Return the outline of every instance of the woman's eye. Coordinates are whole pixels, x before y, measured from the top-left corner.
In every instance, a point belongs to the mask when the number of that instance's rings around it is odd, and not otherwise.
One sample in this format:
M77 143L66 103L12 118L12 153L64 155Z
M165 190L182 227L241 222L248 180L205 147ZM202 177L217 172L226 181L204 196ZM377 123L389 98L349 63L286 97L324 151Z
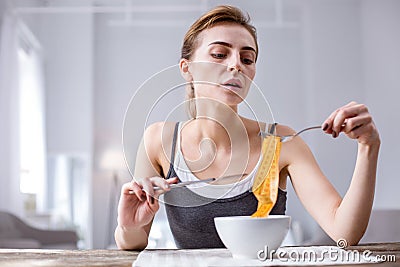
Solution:
M210 54L213 55L211 56L217 59L222 59L226 57L226 55L222 53L214 53Z
M254 63L255 62L251 59L247 58L242 58L242 60L243 64L250 65Z

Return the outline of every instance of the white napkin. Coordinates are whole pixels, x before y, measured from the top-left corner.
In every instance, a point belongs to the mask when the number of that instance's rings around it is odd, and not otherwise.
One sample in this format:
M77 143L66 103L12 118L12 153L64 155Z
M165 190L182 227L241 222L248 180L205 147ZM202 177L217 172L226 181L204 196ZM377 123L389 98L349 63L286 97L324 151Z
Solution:
M311 265L330 265L368 263L375 263L379 262L377 258L368 253L359 252L354 250L345 250L332 246L320 246L316 247L283 247L278 249L273 258L260 259L243 259L233 258L230 252L226 249L200 249L178 250L164 250L160 249L156 250L145 250L141 252L135 262L131 265L135 267L154 266L191 266L195 267L212 266L255 266L300 265L304 266Z

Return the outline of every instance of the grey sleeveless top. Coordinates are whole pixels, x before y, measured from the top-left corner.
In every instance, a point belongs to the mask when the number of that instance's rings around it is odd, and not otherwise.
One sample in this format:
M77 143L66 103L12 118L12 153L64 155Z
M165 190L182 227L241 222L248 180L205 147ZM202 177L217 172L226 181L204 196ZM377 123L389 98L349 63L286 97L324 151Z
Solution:
M187 188L184 187L179 189L170 191L164 194L164 199L167 217L176 244L178 248L186 249L207 248L223 248L225 247L219 237L215 228L214 221L214 217L237 216L248 216L254 213L257 209L258 201L252 192L248 191L234 197L219 199L210 199L197 194ZM277 200L270 214L281 215L285 215L286 205L286 192L278 188L278 193ZM173 164L175 155L175 148L178 129L178 123L175 127L172 148L171 163L166 179L171 178L176 176Z

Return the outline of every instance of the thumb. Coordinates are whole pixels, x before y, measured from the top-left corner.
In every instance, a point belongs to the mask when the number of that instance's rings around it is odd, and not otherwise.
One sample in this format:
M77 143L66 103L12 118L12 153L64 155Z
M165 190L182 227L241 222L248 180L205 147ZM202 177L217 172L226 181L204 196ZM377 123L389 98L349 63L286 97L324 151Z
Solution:
M178 182L178 177L174 177L172 178L166 179L167 183L170 184L174 184Z

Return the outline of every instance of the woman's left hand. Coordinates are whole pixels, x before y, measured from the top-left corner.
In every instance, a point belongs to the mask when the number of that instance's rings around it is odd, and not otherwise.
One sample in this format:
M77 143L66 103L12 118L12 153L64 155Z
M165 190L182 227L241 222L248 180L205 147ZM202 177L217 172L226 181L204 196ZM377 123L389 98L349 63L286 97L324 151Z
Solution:
M350 102L350 103L344 106L337 109L326 119L322 125L322 129L327 133L332 135L335 138L342 132L346 134L349 138L353 139L357 139L358 143L363 144L373 144L380 141L378 132L371 115L365 105L354 102Z

